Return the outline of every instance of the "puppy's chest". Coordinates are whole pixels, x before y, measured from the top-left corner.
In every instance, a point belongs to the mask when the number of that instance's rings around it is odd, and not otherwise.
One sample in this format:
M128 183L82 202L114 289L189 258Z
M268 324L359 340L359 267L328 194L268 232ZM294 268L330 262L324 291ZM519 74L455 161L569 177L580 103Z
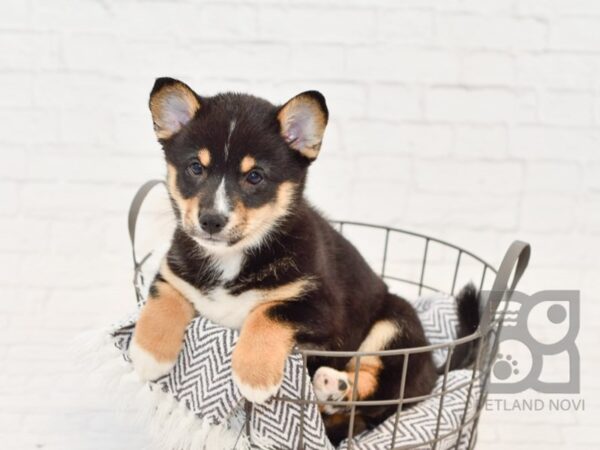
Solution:
M248 314L260 302L260 293L255 289L235 290L236 281L244 263L244 255L233 254L226 257L214 258L209 267L205 267L208 277L214 280L208 285L201 286L181 273L177 269L172 270L167 264L163 264L161 271L164 277L192 303L197 311L203 316L216 323L231 328L240 328Z

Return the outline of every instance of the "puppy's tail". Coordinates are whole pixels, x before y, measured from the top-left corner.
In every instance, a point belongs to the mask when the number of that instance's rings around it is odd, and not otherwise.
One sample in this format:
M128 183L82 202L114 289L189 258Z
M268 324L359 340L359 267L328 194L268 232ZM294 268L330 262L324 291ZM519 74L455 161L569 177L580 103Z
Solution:
M480 321L480 293L472 282L463 287L456 297L456 302L458 318L459 322L457 339L468 336L474 333L479 325ZM474 362L478 346L479 338L457 346L454 351L450 363L450 370L466 368Z

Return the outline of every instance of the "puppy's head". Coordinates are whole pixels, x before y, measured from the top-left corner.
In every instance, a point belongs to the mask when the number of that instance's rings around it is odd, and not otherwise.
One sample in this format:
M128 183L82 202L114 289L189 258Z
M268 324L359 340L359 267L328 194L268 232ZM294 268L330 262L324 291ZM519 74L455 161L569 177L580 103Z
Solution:
M156 82L150 96L150 106L156 135L163 147L167 164L167 181L173 207L182 229L204 247L215 251L232 247L247 248L260 244L292 210L301 195L308 166L317 157L328 118L328 112L323 96L315 91L304 92L294 97L282 106L275 106L264 100L247 95L229 93L206 98L198 95L182 82L168 78L160 78Z

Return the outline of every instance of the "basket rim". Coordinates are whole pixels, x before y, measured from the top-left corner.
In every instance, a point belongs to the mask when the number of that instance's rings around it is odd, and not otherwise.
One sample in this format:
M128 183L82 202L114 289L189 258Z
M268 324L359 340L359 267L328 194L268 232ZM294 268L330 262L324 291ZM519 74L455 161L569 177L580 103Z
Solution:
M484 265L493 272L497 274L497 269L487 261L464 248L439 238L410 230L365 222L349 220L334 219L329 222L333 224L360 226L385 230L388 232L396 232L413 236L425 239L429 241L436 242L454 249L475 259Z

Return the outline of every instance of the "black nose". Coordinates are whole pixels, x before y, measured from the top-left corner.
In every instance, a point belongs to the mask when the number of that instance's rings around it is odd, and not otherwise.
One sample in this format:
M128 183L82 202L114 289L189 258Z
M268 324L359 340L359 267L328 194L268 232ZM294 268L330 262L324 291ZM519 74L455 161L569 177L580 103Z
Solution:
M226 217L220 214L211 213L207 213L200 216L200 223L202 230L212 235L218 233L222 230L226 223Z

